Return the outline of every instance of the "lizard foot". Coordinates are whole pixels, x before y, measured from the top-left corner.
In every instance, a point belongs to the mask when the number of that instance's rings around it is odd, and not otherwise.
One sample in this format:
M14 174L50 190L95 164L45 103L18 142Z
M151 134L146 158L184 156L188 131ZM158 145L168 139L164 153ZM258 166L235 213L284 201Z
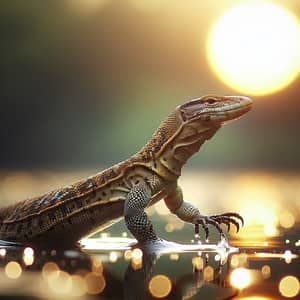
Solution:
M235 225L236 229L236 232L238 232L240 228L240 224L237 220L241 221L242 226L244 225L244 221L242 217L238 214L229 212L231 213L226 213L217 215L207 216L199 215L194 218L193 222L195 225L195 234L199 234L199 226L201 225L205 232L206 239L208 239L209 232L208 225L209 224L214 226L220 234L221 238L226 236L225 235L220 225L224 223L227 227L228 232L230 230L230 226L231 224Z

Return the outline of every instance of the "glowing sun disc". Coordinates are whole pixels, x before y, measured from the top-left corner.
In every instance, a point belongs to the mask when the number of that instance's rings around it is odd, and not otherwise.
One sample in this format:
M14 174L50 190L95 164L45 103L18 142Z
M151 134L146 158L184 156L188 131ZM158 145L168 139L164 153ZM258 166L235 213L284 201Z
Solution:
M254 1L240 4L230 9L216 22L211 31L208 40L207 47L208 59L213 69L222 81L231 87L246 94L259 95L268 94L282 89L292 82L298 76L300 69L300 24L296 17L280 6L264 2L258 2Z

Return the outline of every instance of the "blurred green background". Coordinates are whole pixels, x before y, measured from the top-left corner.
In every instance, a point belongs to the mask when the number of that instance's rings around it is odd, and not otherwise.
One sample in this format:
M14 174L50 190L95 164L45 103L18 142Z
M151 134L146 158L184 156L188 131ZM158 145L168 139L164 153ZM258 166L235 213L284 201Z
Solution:
M1 43L0 76L0 137L2 141L0 151L0 169L45 169L102 168L124 159L136 152L147 140L163 118L182 102L208 93L223 94L239 94L220 81L210 68L206 54L206 43L209 30L218 17L228 8L239 1L194 1L97 0L5 1L1 2L0 17ZM293 83L281 91L264 97L254 97L255 102L252 112L244 118L225 127L189 163L189 167L219 168L291 169L300 170L299 146L300 82L299 76ZM300 2L296 0L271 2L281 4L300 17Z

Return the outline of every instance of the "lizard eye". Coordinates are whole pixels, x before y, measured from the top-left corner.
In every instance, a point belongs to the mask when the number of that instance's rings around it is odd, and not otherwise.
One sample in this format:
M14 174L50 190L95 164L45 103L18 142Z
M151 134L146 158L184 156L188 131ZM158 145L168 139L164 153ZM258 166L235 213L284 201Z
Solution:
M205 101L209 104L213 104L217 102L215 99L211 98L209 98L209 99Z

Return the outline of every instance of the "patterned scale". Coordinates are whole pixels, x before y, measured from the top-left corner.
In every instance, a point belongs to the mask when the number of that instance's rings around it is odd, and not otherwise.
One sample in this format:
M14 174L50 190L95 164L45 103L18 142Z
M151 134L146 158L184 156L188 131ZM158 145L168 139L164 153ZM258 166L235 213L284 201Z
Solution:
M40 214L44 211L48 210L62 203L71 201L77 198L82 197L104 186L107 182L112 180L122 175L122 172L118 172L122 165L117 165L110 168L91 177L86 180L82 180L75 183L67 186L63 188L54 190L42 196L28 199L19 203L13 207L8 207L1 210L1 215L6 215L3 218L3 223L11 223L17 221L23 220L32 215ZM60 210L62 207L60 205Z

